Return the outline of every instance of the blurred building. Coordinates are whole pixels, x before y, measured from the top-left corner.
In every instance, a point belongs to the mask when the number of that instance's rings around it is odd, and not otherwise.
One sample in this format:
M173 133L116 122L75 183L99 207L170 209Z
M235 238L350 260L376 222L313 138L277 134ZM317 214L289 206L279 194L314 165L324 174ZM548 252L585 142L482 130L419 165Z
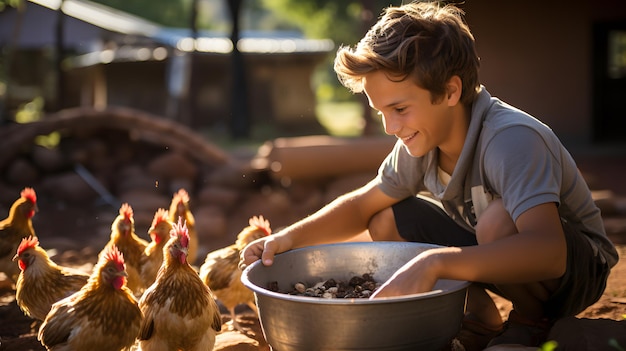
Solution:
M532 114L552 127L567 146L577 146L626 144L626 32L626 0L506 1L470 0L461 4L475 37L481 61L480 79L492 94ZM188 31L161 27L139 18L86 1L64 0L63 47L74 55L65 62L64 105L125 105L180 119L194 126L211 125L228 118L232 93L230 46L227 36L216 33L200 33L194 47ZM292 33L243 33L240 45L247 71L248 93L241 103L247 104L252 121L302 125L315 120L315 98L311 88L311 72L334 49L330 41L305 40ZM8 9L0 14L0 44L11 59L11 83L8 95L11 108L19 101L26 101L37 93L53 99L55 77L49 67L55 52L55 33L58 29L60 0L29 0L19 26L17 11Z
M626 37L626 0L592 0L546 1L541 0L507 1L469 0L462 5L469 25L475 37L481 61L480 79L492 94L532 114L552 127L562 140L571 147L606 144L626 146Z
M11 110L37 96L43 96L54 109L78 106L94 106L100 109L110 104L131 107L178 120L191 126L200 127L225 124L230 117L233 98L236 103L247 104L250 120L255 123L275 123L287 127L299 127L317 124L315 113L315 97L311 83L311 76L316 66L325 59L334 48L332 41L303 39L297 32L242 32L238 47L243 56L247 89L239 94L233 90L231 54L233 47L227 34L200 31L194 39L190 30L163 27L141 18L98 4L83 0L27 0L24 12L9 8L0 13L0 45L4 50L4 64L9 66L9 83L6 94L6 109ZM64 53L61 61L55 59L59 50Z

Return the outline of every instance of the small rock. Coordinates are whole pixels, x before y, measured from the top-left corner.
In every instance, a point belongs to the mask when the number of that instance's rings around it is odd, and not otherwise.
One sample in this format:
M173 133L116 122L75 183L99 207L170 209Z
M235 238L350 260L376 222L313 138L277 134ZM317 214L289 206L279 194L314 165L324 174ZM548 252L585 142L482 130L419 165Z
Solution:
M174 179L186 179L195 180L198 173L198 167L187 157L179 153L173 152L169 152L155 158L149 163L148 168L149 172L159 180L168 181Z
M248 337L236 331L232 331L230 332L225 332L221 333L216 336L216 341L215 346L212 350L216 351L259 351L259 343L255 340Z
M154 176L151 176L138 165L132 165L121 169L116 177L115 187L118 193L123 193L128 191L140 189L145 190L153 190L160 187Z
M22 158L18 158L10 164L7 168L6 174L5 176L9 183L21 186L32 186L38 179L40 175L36 167L30 162Z
M51 194L54 198L53 201L62 201L76 203L89 203L95 200L98 195L89 184L86 183L84 179L74 172L66 172L64 173L48 175L40 184L43 193Z
M34 145L32 150L32 154L33 160L36 165L43 170L47 172L51 172L58 171L66 166L66 161L61 151L57 148L48 148L36 145Z
M216 205L225 210L223 211L228 211L233 208L241 197L241 193L240 192L230 188L221 187L219 186L209 185L200 190L198 197L198 203L202 204L211 205Z

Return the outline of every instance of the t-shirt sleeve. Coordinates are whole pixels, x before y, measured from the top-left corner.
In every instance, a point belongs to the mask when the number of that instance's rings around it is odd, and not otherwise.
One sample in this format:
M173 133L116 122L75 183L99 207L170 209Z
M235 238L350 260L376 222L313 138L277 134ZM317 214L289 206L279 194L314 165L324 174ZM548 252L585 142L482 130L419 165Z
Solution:
M483 161L484 173L490 186L502 199L505 207L515 222L522 213L535 206L545 203L553 202L559 204L560 200L560 190L562 182L562 167L559 160L539 133L528 127L519 125L507 128L496 134L491 140L487 146Z
M408 154L401 142L398 142L379 167L377 176L374 180L379 188L387 195L397 199L401 199L418 194L423 188L423 170L421 158L415 158Z

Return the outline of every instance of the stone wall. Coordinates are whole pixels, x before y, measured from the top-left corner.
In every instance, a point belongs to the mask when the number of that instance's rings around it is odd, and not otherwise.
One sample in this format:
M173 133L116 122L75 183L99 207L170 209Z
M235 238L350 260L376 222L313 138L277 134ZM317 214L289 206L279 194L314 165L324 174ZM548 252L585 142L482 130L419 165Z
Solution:
M386 151L375 157L365 146L369 141L349 141L323 136L269 141L258 150L231 153L220 149L184 126L134 110L116 108L103 111L84 109L66 110L34 123L0 128L0 211L5 214L23 187L34 187L38 196L39 213L32 220L44 247L58 246L58 250L90 246L98 249L108 240L111 224L123 202L129 203L134 211L137 235L149 240L147 231L157 208L168 208L173 193L182 187L188 191L191 199L190 204L197 223L200 245L199 260L212 250L230 244L252 215L264 215L275 230L310 214L338 195L356 188L373 176L380 160ZM309 162L295 168L288 165L303 152L303 147L309 149L307 158ZM354 151L343 156L350 162L342 162L334 150L342 148ZM40 146L56 136L54 147ZM271 164L284 164L282 170L272 171ZM370 142L382 146L387 142L378 140ZM359 152L367 154L364 162Z

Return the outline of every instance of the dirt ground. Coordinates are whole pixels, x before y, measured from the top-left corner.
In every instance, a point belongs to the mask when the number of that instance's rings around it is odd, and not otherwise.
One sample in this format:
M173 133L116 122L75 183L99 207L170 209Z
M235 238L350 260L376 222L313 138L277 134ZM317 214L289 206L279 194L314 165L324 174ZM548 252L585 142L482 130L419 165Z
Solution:
M618 264L612 271L604 294L597 302L578 315L579 319L605 321L620 321L618 330L623 331L626 320L626 201L611 202L602 210L608 214L604 220L611 239L616 243L621 259ZM16 304L14 287L0 272L0 351L34 351L45 350L36 339L37 329L39 324L24 315ZM38 233L42 241L59 243L50 252L51 258L59 264L89 271L96 261L96 256L107 237L86 236L84 228L89 228L91 223L81 222L82 214L76 213L74 225L83 229L74 231L58 230ZM269 351L268 345L264 342L258 321L249 310L243 309L239 319L239 323L255 332L256 346L252 346L254 341L236 333L227 331L229 318L224 309L222 313L224 325L222 335L223 345L218 350L246 351L245 350ZM621 199L625 199L624 184L616 175L625 173L626 163L621 160L617 163L601 163L622 167L617 170L613 169L609 173L597 166L598 160L593 160L589 167L600 175L613 174L611 186L607 188L618 192ZM496 298L501 314L506 318L511 305L503 299ZM607 182L601 178L596 188L604 189ZM573 341L580 336L578 329L570 333ZM626 349L626 343L608 349L621 350ZM583 346L574 349L587 350ZM616 215L615 203L619 208ZM47 223L47 219L41 218L42 222ZM228 346L229 341L234 346ZM614 332L612 328L608 333ZM597 348L603 350L608 348Z

